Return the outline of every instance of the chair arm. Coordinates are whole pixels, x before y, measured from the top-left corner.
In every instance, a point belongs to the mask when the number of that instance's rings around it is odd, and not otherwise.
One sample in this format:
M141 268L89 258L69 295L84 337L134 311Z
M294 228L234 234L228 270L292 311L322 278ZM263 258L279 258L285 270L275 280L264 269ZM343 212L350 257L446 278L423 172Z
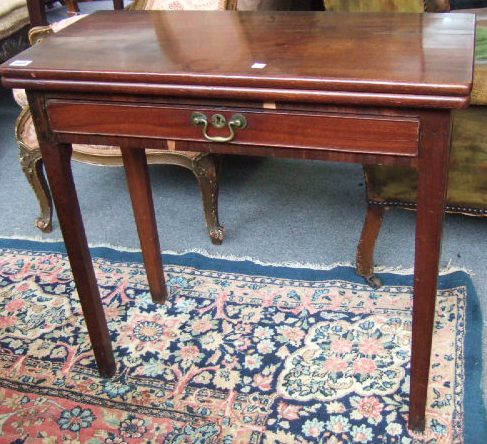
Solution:
M31 46L37 43L47 36L48 35L53 33L54 32L51 25L46 25L48 26L39 26L31 28L28 35Z

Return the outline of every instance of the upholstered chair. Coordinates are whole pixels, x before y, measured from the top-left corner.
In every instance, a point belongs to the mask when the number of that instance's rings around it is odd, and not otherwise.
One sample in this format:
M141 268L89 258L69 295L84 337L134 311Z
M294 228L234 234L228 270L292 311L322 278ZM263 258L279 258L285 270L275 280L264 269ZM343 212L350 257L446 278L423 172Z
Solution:
M324 0L324 4L327 11L342 12L427 12L446 12L450 10L450 5L449 0Z
M221 244L224 236L223 229L218 220L218 189L219 157L210 154L194 152L179 151L177 142L168 142L171 150L147 150L147 160L149 164L169 164L181 166L191 170L197 179L202 193L204 212L211 241L215 244ZM52 228L52 215L53 211L51 194L44 174L40 150L24 90L18 90L13 92L17 103L23 108L16 124L16 136L20 151L20 161L23 172L31 185L40 204L41 214L35 221L36 226L44 232L50 232ZM136 10L192 9L218 10L228 8L236 8L237 0L135 0L127 9ZM123 166L121 153L119 147L103 147L91 145L73 145L73 160L94 165L107 166ZM31 44L35 43L49 34L57 32L83 16L75 16L49 26L33 28L30 33Z
M476 55L471 106L467 109L454 111L453 120L451 153L446 212L457 213L478 217L487 217L487 28L487 11L477 10ZM380 286L381 282L374 273L374 265L373 258L375 245L383 220L385 210L394 207L415 210L416 204L417 175L415 169L383 166L365 166L364 171L366 187L367 212L357 252L356 264L357 270L374 287ZM361 11L444 12L449 11L449 2L442 0L398 0L326 0L327 11Z
M27 34L29 26L29 18L26 0L0 0L0 63L1 63L28 47L28 43Z

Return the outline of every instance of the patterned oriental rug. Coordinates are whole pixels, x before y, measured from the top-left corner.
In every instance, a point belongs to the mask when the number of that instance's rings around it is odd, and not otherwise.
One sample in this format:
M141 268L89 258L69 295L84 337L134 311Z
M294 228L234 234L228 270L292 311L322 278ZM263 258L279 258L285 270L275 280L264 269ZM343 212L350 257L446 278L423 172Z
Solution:
M113 379L99 378L63 244L0 239L0 441L4 443L226 443L445 443L478 442L478 437L487 436L480 386L480 313L472 283L467 273L458 271L441 276L439 290L425 434L411 434L406 428L408 405L411 322L411 275L381 274L386 286L376 292L363 283L349 266L327 270L264 265L244 260L215 259L194 253L165 255L165 269L170 292L169 302L163 306L151 303L140 254L101 247L91 249L119 368Z

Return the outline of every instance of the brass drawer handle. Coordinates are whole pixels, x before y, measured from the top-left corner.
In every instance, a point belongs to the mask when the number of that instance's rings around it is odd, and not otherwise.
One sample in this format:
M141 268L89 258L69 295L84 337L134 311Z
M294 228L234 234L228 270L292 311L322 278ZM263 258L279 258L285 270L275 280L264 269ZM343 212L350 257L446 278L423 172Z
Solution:
M203 126L203 134L206 139L213 142L225 143L234 139L236 129L244 129L247 124L246 118L240 114L234 114L227 123L225 116L219 114L215 114L210 117L211 125L216 128L223 128L226 124L230 132L229 136L210 136L207 131L209 124L208 117L204 114L200 112L193 112L191 116L191 123L196 126Z

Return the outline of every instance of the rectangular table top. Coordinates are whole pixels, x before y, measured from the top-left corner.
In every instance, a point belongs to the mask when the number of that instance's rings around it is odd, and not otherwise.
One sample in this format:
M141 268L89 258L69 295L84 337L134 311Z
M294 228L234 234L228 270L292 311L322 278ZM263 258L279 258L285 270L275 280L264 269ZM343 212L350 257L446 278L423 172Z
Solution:
M61 89L75 89L77 84L103 83L107 85L122 85L129 92L138 92L134 85L172 85L175 94L183 94L185 89L209 87L251 90L265 89L346 93L425 95L463 98L462 106L467 104L472 82L475 16L470 14L340 14L320 12L260 12L142 11L124 12L103 11L84 18L8 61L0 67L5 86L20 86Z

